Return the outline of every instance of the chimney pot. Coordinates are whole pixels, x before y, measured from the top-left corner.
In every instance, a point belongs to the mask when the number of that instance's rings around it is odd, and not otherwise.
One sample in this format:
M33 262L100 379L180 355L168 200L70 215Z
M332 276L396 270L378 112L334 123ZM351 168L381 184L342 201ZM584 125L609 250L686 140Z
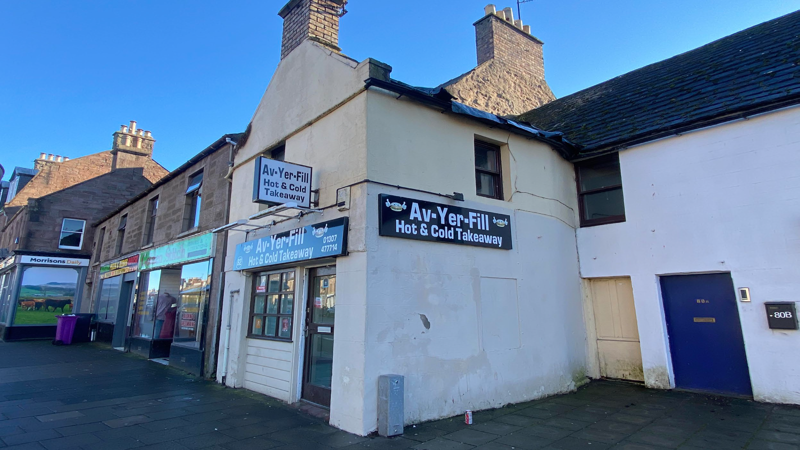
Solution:
M132 120L130 122L130 132L135 134L136 130L136 126L137 122Z
M144 134L144 136L148 138L152 137L151 131L145 131Z
M121 125L120 131L122 132L126 132L127 130L127 126L125 125Z
M484 7L485 15L492 15L497 13L496 8L497 7L493 4L489 4L485 8Z
M56 162L62 162L62 156L58 155L56 155Z
M507 7L503 9L503 12L505 20L511 23L515 22L514 21L513 9L511 7Z
M46 159L46 153L40 153L40 155L39 159L43 159L42 160Z
M527 34L531 34L531 29L529 25L524 25L523 27L523 31Z
M518 19L514 21L514 25L519 29L523 29L523 23L521 19Z
M70 158L68 157L64 157L64 162L66 162L70 160Z
M48 154L48 160L53 161L54 161L54 155L52 154Z

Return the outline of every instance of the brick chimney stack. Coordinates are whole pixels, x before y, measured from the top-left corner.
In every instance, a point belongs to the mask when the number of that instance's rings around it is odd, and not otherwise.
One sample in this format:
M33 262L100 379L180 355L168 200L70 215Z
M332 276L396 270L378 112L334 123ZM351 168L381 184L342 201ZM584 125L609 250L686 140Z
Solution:
M338 46L339 19L344 13L347 0L291 0L280 10L279 14L284 20L281 53L281 60L304 41L308 39L320 43L337 51L342 51Z
M146 131L142 129L137 129L137 121L130 121L130 125L121 125L120 130L113 133L113 142L111 152L113 156L112 169L128 167L142 167L142 162L138 159L145 158L151 159L155 140L152 136L150 131Z
M522 20L514 19L513 9L508 7L500 11L496 10L495 5L489 5L484 8L485 17L475 22L478 66L493 59L498 59L515 68L524 74L539 80L544 80L543 42L532 35L528 25L523 25Z

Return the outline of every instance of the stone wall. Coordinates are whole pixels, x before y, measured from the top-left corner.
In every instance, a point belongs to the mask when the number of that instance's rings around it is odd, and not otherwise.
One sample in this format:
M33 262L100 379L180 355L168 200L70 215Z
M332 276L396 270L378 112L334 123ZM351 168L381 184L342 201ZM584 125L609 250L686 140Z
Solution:
M105 230L102 247L95 250L92 260L93 287L88 287L84 298L96 299L96 291L99 287L98 278L100 265L152 247L157 247L179 239L204 233L227 223L227 216L230 194L230 184L224 177L228 171L230 145L226 145L213 153L119 211L111 217L97 225L98 234L93 238L96 245L99 241L99 230ZM219 275L223 270L225 244L225 232L217 236L211 290L209 294L207 331L205 345L205 368L212 373L216 364L216 333L220 306L218 302L220 284ZM202 200L199 227L184 232L183 223L189 177L195 174L203 169ZM144 235L147 224L150 200L158 196L159 202L152 245L144 245ZM121 253L116 253L119 222L127 214L126 230ZM95 311L93 303L85 312ZM212 375L207 371L206 376Z
M446 85L445 88L461 103L489 112L503 116L520 114L548 103L556 99L545 80L543 56L543 43L528 32L529 26L522 27L521 22L517 21L519 26L515 26L513 16L507 21L501 13L488 13L484 18L475 23L478 66L473 70Z
M92 224L106 215L135 195L151 185L150 181L143 176L141 168L117 170L42 197L29 199L27 208L28 224L20 243L19 249L35 251L71 253L88 253L92 250L93 236ZM82 249L77 250L59 249L58 245L63 218L86 220Z

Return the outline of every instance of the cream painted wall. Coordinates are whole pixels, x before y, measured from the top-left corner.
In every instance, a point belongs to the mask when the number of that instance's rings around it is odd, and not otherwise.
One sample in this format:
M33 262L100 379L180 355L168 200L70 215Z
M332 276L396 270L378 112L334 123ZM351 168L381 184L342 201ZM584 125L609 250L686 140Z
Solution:
M405 376L406 423L414 423L527 400L573 389L585 380L586 340L574 228L576 203L573 167L546 145L387 95L379 90L369 90L367 107L368 173L371 180L442 193L464 192L466 202L458 202L438 196L370 184L367 202L366 366L363 399L363 435L377 429L377 382L380 375L397 373ZM378 236L378 194L386 193L512 215L514 250L499 250ZM475 196L474 141L476 135L503 144L506 155L507 202Z
M495 128L491 128L461 116L444 114L411 101L397 100L395 95L376 89L371 89L368 94L368 128L367 133L369 178L391 184L407 185L439 193L450 194L455 191L463 193L466 199L503 207L509 207L555 218L574 228L576 224L577 199L573 165L562 158L546 144ZM475 191L474 158L474 142L475 137L501 145L504 156L504 193L506 202L477 196ZM512 162L508 168L506 161Z
M738 303L755 400L800 404L800 331L781 331L768 329L764 303L772 301L797 301L800 288L800 121L800 108L795 107L662 140L622 151L620 157L627 222L581 229L577 232L582 277L631 276L638 321L646 382L650 387L667 388L673 385L671 363L658 279L658 275L730 271L735 287L750 287L752 303Z

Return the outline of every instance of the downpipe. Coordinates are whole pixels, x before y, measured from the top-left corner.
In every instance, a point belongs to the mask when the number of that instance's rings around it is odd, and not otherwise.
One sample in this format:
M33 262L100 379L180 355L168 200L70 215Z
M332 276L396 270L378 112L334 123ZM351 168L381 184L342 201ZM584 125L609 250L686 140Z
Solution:
M231 291L230 295L228 315L227 316L227 321L225 333L225 340L223 354L223 358L221 372L221 380L223 385L226 385L227 372L228 366L228 359L230 346L231 324L232 313L233 305L233 300L236 293L238 293L238 290L234 291Z

